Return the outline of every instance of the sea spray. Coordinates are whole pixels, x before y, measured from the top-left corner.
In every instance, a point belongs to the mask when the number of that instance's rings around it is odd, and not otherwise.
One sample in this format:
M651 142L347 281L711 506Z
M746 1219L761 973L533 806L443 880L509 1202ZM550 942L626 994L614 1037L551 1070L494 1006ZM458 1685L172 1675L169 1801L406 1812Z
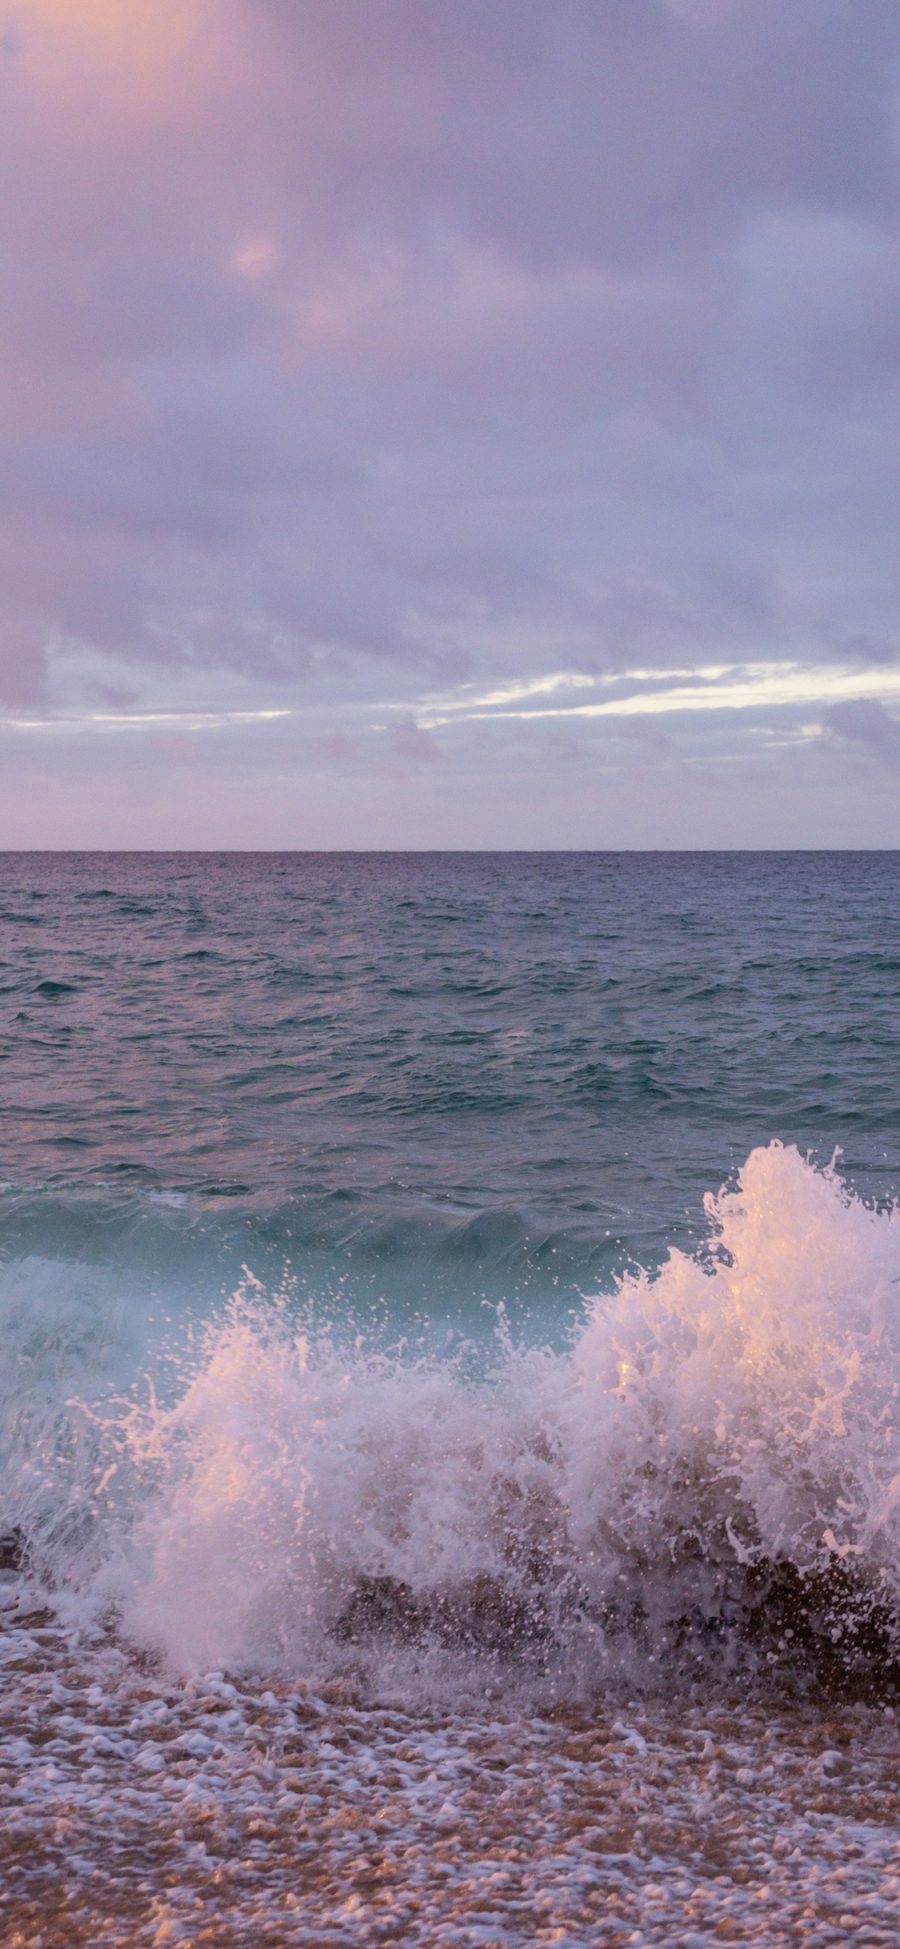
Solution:
M866 1205L796 1151L776 1143L752 1153L736 1181L707 1201L708 1237L693 1256L673 1250L658 1273L630 1272L612 1294L589 1302L567 1348L518 1347L502 1323L489 1373L474 1381L459 1359L379 1353L297 1324L288 1298L269 1299L253 1280L175 1356L170 1347L165 1391L142 1384L126 1396L37 1398L61 1377L58 1345L48 1376L31 1350L32 1401L19 1404L8 1436L6 1518L59 1591L118 1617L120 1630L184 1670L235 1664L310 1672L371 1650L490 1656L499 1668L602 1678L626 1653L646 1666L732 1657L735 1639L812 1657L818 1637L848 1670L894 1662L893 1621L900 1606L900 1215Z

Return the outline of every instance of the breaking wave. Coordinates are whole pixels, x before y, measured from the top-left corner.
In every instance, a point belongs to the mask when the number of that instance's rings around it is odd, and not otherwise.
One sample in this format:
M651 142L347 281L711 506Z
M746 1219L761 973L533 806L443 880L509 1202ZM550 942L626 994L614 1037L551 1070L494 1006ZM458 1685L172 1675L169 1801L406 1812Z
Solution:
M79 1293L66 1294L65 1331L51 1327L49 1292L10 1304L1 1510L8 1548L75 1618L113 1619L120 1634L180 1670L249 1667L313 1674L350 1667L372 1687L480 1682L583 1691L627 1670L630 1682L685 1674L767 1672L883 1691L897 1684L900 1622L900 1212L872 1208L794 1149L775 1143L753 1151L735 1182L707 1198L708 1235L693 1256L673 1249L658 1273L633 1270L610 1295L590 1300L563 1350L515 1344L501 1317L489 1360L374 1350L299 1321L289 1295L268 1296L251 1278L213 1320L136 1359L154 1375L122 1388L120 1345ZM100 1342L112 1348L103 1380Z

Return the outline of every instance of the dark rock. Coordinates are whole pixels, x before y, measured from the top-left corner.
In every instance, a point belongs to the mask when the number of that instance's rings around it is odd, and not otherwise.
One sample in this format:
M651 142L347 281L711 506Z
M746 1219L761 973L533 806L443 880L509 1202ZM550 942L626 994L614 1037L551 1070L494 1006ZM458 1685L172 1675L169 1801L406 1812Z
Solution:
M16 1526L7 1531L0 1533L0 1571L21 1571L26 1567L27 1557L27 1543L24 1533Z
M900 1691L900 1614L864 1576L840 1562L803 1573L790 1560L759 1564L750 1575L745 1629L748 1640L761 1648L768 1657L798 1663L829 1693L871 1698L894 1696Z
M332 1632L341 1642L360 1643L384 1634L404 1643L430 1639L446 1648L506 1654L546 1645L552 1636L547 1604L539 1590L529 1601L489 1574L480 1574L453 1586L416 1595L406 1583L388 1576L360 1577Z
M672 1565L671 1585L658 1573L624 1578L619 1594L592 1603L576 1578L532 1579L519 1573L506 1579L485 1573L420 1592L388 1575L360 1577L332 1630L338 1641L355 1645L386 1637L403 1644L431 1642L448 1649L512 1658L532 1656L546 1662L580 1624L599 1627L609 1648L627 1658L632 1651L672 1678L698 1676L714 1671L751 1681L754 1674L791 1691L814 1685L829 1697L885 1702L900 1696L900 1611L857 1569L838 1562L805 1573L790 1561L763 1560L751 1568L707 1560L699 1551Z

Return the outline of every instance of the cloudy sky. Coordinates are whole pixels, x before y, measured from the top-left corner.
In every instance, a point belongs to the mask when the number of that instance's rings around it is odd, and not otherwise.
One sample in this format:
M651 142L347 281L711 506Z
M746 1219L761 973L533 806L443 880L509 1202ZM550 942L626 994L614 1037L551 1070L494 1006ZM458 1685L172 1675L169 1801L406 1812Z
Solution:
M533 846L900 845L900 7L897 0L0 0L0 844L8 846Z

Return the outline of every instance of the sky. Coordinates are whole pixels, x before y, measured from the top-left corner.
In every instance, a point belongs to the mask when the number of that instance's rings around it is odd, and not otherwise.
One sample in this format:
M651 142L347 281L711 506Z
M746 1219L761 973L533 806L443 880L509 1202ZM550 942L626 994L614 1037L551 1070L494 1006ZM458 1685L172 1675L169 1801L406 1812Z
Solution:
M893 0L0 0L0 847L278 848L900 846L900 4Z

